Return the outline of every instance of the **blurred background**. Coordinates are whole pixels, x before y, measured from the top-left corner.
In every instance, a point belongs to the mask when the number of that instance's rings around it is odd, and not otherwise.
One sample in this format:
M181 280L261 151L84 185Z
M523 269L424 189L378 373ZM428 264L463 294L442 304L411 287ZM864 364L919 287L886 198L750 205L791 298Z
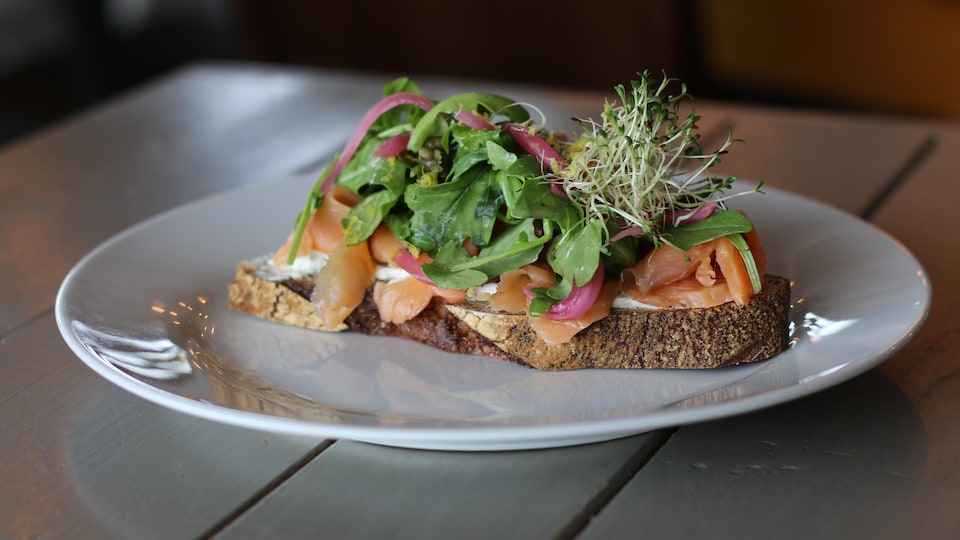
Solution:
M695 97L906 115L960 119L960 76L957 59L960 48L960 0L811 0L788 2L757 0L584 0L455 2L434 0L328 2L301 0L0 0L0 146L192 62L238 60L362 70L388 69L395 73L450 75L607 90L645 68L683 79Z

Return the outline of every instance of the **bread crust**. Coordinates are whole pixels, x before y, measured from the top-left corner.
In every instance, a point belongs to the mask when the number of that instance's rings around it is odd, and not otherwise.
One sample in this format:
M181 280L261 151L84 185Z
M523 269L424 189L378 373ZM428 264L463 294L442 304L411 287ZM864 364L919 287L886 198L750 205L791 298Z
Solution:
M371 335L395 336L414 340L448 352L485 355L545 370L566 370L586 368L646 368L705 369L767 359L784 350L789 342L790 281L782 277L767 274L762 291L746 305L729 303L711 308L640 310L613 309L610 315L586 328L566 343L550 346L540 340L530 326L526 314L493 312L484 303L470 302L449 305L436 297L425 311L410 321L398 325L381 321L369 290L360 306L337 329L326 329L309 300L313 282L303 280L273 281L258 276L250 263L241 263L237 268L236 280L228 286L228 301L231 309L276 322L320 330L345 330Z
M309 300L314 285L311 280L294 280L272 281L256 275L256 263L244 262L237 266L235 279L228 287L228 302L231 309L275 322L323 331L350 331L364 334L398 337L414 340L450 353L484 355L525 365L522 360L497 346L458 318L450 314L446 303L436 297L415 319L399 324L389 323L381 319L372 295L372 288L367 290L362 302L338 328L328 329Z
M790 298L790 282L782 277L767 275L762 292L744 306L730 302L713 308L638 310L613 309L609 316L594 323L563 344L549 346L538 340L530 328L527 316L520 314L490 313L474 302L447 306L452 313L501 348L523 359L532 366L544 370L562 370L584 368L671 368L694 369L712 368L766 359L784 350L788 343L788 318Z

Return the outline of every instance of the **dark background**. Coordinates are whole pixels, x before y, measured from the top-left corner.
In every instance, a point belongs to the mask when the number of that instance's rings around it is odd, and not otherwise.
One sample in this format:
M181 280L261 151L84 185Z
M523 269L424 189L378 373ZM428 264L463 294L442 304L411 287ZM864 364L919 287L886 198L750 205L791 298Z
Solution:
M214 60L246 60L311 66L476 77L607 90L645 68L683 79L695 97L960 119L960 82L956 57L960 50L960 0L902 0L771 2L764 0L570 0L398 1L222 0L0 0L0 146L189 63Z

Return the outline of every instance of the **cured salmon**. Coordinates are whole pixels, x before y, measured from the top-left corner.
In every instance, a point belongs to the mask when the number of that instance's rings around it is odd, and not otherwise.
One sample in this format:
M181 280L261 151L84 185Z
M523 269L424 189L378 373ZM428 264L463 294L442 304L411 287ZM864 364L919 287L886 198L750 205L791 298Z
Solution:
M671 246L664 246L651 252L635 266L623 271L621 275L623 293L635 301L655 307L707 308L733 301L740 305L747 304L755 294L751 280L742 256L736 246L725 236L706 243L700 244L685 252ZM759 275L763 277L766 267L766 255L754 230L746 238L757 265Z
M272 258L273 263L277 265L283 265L287 264L288 258L296 233L295 231L290 233L285 242L274 254ZM295 257L299 257L307 255L314 249L314 242L308 230L304 230L297 248Z
M501 275L495 292L481 298L490 303L491 307L496 310L513 313L528 311L529 303L528 291L535 288L548 288L556 285L556 279L551 270L534 264L530 264L507 272Z
M314 249L327 253L331 253L337 245L343 242L344 234L343 220L347 217L352 207L360 201L360 197L346 188L336 185L323 199L321 204L314 213L307 226L309 232L312 239Z
M613 302L619 292L620 284L615 280L607 280L593 305L581 317L558 320L543 316L530 318L530 326L541 339L548 345L556 345L568 342L572 337L593 323L607 317L610 313Z
M417 316L427 307L434 296L439 297L449 303L459 303L466 299L466 291L451 289L443 289L412 276L399 280L386 282L378 281L374 286L374 301L383 320L399 325ZM392 265L394 260L405 248L386 225L380 225L369 240L371 255L376 264ZM422 264L431 260L422 252L417 260Z
M390 229L385 225L380 225L369 239L371 254L374 260L380 264L387 264L391 262L403 248L403 246Z
M496 292L483 297L493 309L511 313L522 313L529 311L530 297L530 290L536 288L548 288L556 285L557 281L551 269L531 264L502 274L498 283ZM557 345L568 341L575 335L594 322L609 315L613 302L619 292L620 284L615 280L607 280L593 305L580 317L558 320L547 316L531 317L528 322L534 331L547 345Z
M338 244L331 253L326 263L317 274L311 301L328 329L338 329L354 309L363 301L367 288L373 284L375 277L375 266L366 241L349 247L343 243Z
M428 306L434 295L433 287L413 277L389 282L378 281L374 284L373 297L381 319L394 324L400 324L414 318Z

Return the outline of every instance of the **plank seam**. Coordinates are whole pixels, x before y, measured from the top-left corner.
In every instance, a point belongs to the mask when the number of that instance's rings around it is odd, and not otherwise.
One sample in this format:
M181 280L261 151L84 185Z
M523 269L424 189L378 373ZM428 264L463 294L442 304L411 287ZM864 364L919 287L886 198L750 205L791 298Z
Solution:
M899 170L897 170L887 183L868 204L861 214L862 218L869 221L907 180L935 149L939 141L935 134L930 134L921 143Z
M620 492L661 449L677 431L677 427L672 429L655 431L648 434L649 438L645 441L639 447L605 485L598 489L595 495L591 497L583 507L554 537L558 539L571 539L577 537L589 524Z
M50 307L7 330L0 338L0 347L11 338L24 331L54 313L54 308Z
M334 440L325 440L306 453L275 477L275 478L238 505L222 519L214 524L197 538L206 539L212 538L225 530L233 523L279 488L309 463L319 456L326 450L333 445Z

